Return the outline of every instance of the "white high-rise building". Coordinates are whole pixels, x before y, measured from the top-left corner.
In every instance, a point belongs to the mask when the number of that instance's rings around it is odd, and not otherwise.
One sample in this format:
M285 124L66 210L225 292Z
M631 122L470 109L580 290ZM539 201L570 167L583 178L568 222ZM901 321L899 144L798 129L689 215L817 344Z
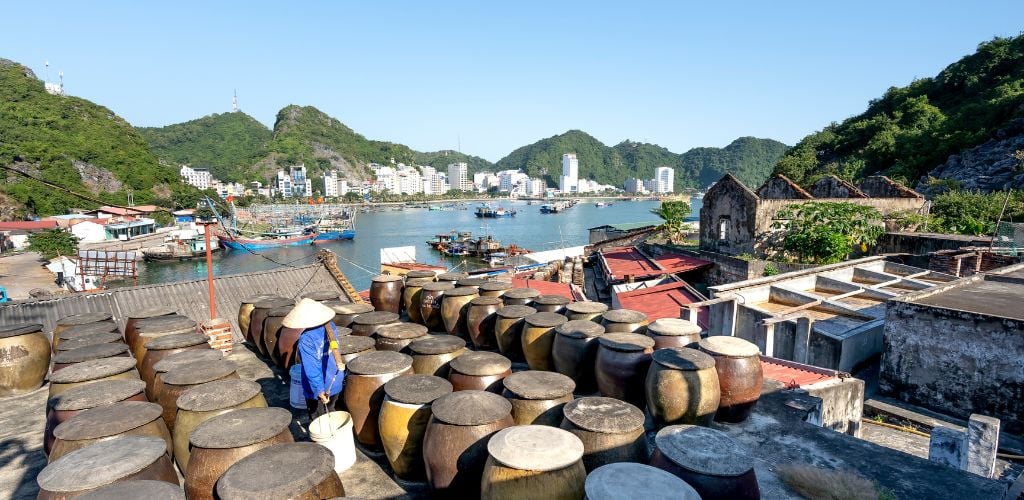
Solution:
M528 175L518 170L506 170L498 172L498 187L500 192L511 192L516 191L518 186L521 186L520 191L524 192L525 184L529 179Z
M448 173L447 177L450 185L450 189L462 190L463 191L472 190L472 184L468 178L468 165L463 162L448 164Z
M324 172L323 178L324 184L324 197L336 197L340 196L338 190L338 176L337 171Z
M212 180L212 176L208 169L202 168L196 168L194 169L186 165L182 165L179 172L180 176L184 182L201 190L209 189Z
M417 194L423 192L422 179L420 172L414 168L408 167L397 172L395 184L393 191L397 194Z
M545 184L542 179L534 178L528 178L526 183L525 189L526 195L531 196L543 196L545 191Z
M562 155L562 173L559 188L562 193L573 193L578 192L578 179L579 175L578 168L578 161L575 153L568 153Z
M674 192L674 168L664 167L657 167L655 170L656 192L659 193L670 193Z

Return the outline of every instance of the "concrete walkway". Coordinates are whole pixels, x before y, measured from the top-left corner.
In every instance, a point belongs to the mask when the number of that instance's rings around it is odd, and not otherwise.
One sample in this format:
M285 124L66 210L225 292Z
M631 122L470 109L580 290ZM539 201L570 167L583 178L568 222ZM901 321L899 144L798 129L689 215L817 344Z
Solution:
M7 289L10 299L29 299L29 291L36 288L43 289L55 294L64 292L54 282L55 276L43 266L42 256L36 252L21 252L0 256L0 285Z

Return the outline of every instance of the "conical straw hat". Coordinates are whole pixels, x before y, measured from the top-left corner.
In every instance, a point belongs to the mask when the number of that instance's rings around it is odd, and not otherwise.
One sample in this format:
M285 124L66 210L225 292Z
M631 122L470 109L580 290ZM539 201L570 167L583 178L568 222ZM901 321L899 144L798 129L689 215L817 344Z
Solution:
M308 298L304 298L285 316L282 323L284 327L305 329L317 327L332 321L335 315L335 311L329 307Z

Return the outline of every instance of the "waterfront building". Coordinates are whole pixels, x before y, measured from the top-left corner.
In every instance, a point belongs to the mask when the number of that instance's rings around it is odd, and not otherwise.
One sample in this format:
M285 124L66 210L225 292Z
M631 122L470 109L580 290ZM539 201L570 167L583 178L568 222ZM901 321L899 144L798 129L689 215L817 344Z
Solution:
M399 194L417 194L423 192L423 180L420 172L413 167L409 167L400 164L400 170L396 172L395 179L392 192Z
M624 183L624 189L627 193L634 194L643 194L647 192L647 191L644 185L645 184L643 180L636 178L627 178Z
M525 186L519 187L522 185L529 179L529 176L519 170L506 170L498 172L498 177L499 181L498 186L499 191L504 192L511 192L516 191L525 192Z
M339 196L338 182L339 182L337 171L332 170L324 173L323 175L324 187L324 196L330 198Z
M453 189L465 191L472 190L472 185L469 181L468 176L468 165L464 162L448 164L448 172L447 177L450 184L450 189Z
M578 192L578 177L579 171L578 160L575 153L567 153L562 155L562 174L559 188L562 193L573 193Z
M674 192L674 169L669 167L662 166L655 169L656 191L658 193L670 193Z
M293 193L292 178L285 171L281 170L276 173L273 185L276 194L280 194L284 198L290 198Z
M212 180L212 176L209 170L205 168L192 168L187 165L182 165L179 172L182 181L199 189L204 190L209 188Z
M531 196L543 196L545 189L546 185L542 179L534 178L529 178L525 184L525 191L526 195Z

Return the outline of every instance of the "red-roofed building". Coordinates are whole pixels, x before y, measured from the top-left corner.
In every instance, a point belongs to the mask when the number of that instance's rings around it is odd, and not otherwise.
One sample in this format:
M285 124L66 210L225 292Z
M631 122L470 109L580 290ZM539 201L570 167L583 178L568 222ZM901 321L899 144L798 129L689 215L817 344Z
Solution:
M676 274L695 270L712 265L712 262L684 255L672 253L663 254L653 258L648 257L635 247L621 247L606 250L599 253L599 260L602 265L606 282L610 284L624 281L639 280L669 274Z
M90 215L99 218L108 218L118 216L125 216L142 215L142 213L136 210L117 207L103 206L97 209L84 212L85 215Z
M41 220L37 221L20 221L0 222L0 231L23 231L30 232L57 228L57 221L53 220Z
M667 283L617 293L613 295L612 308L618 308L635 310L647 314L649 321L664 318L681 318L681 307L689 304L707 300L681 280ZM708 307L701 307L698 313L698 323L703 330L708 328Z

